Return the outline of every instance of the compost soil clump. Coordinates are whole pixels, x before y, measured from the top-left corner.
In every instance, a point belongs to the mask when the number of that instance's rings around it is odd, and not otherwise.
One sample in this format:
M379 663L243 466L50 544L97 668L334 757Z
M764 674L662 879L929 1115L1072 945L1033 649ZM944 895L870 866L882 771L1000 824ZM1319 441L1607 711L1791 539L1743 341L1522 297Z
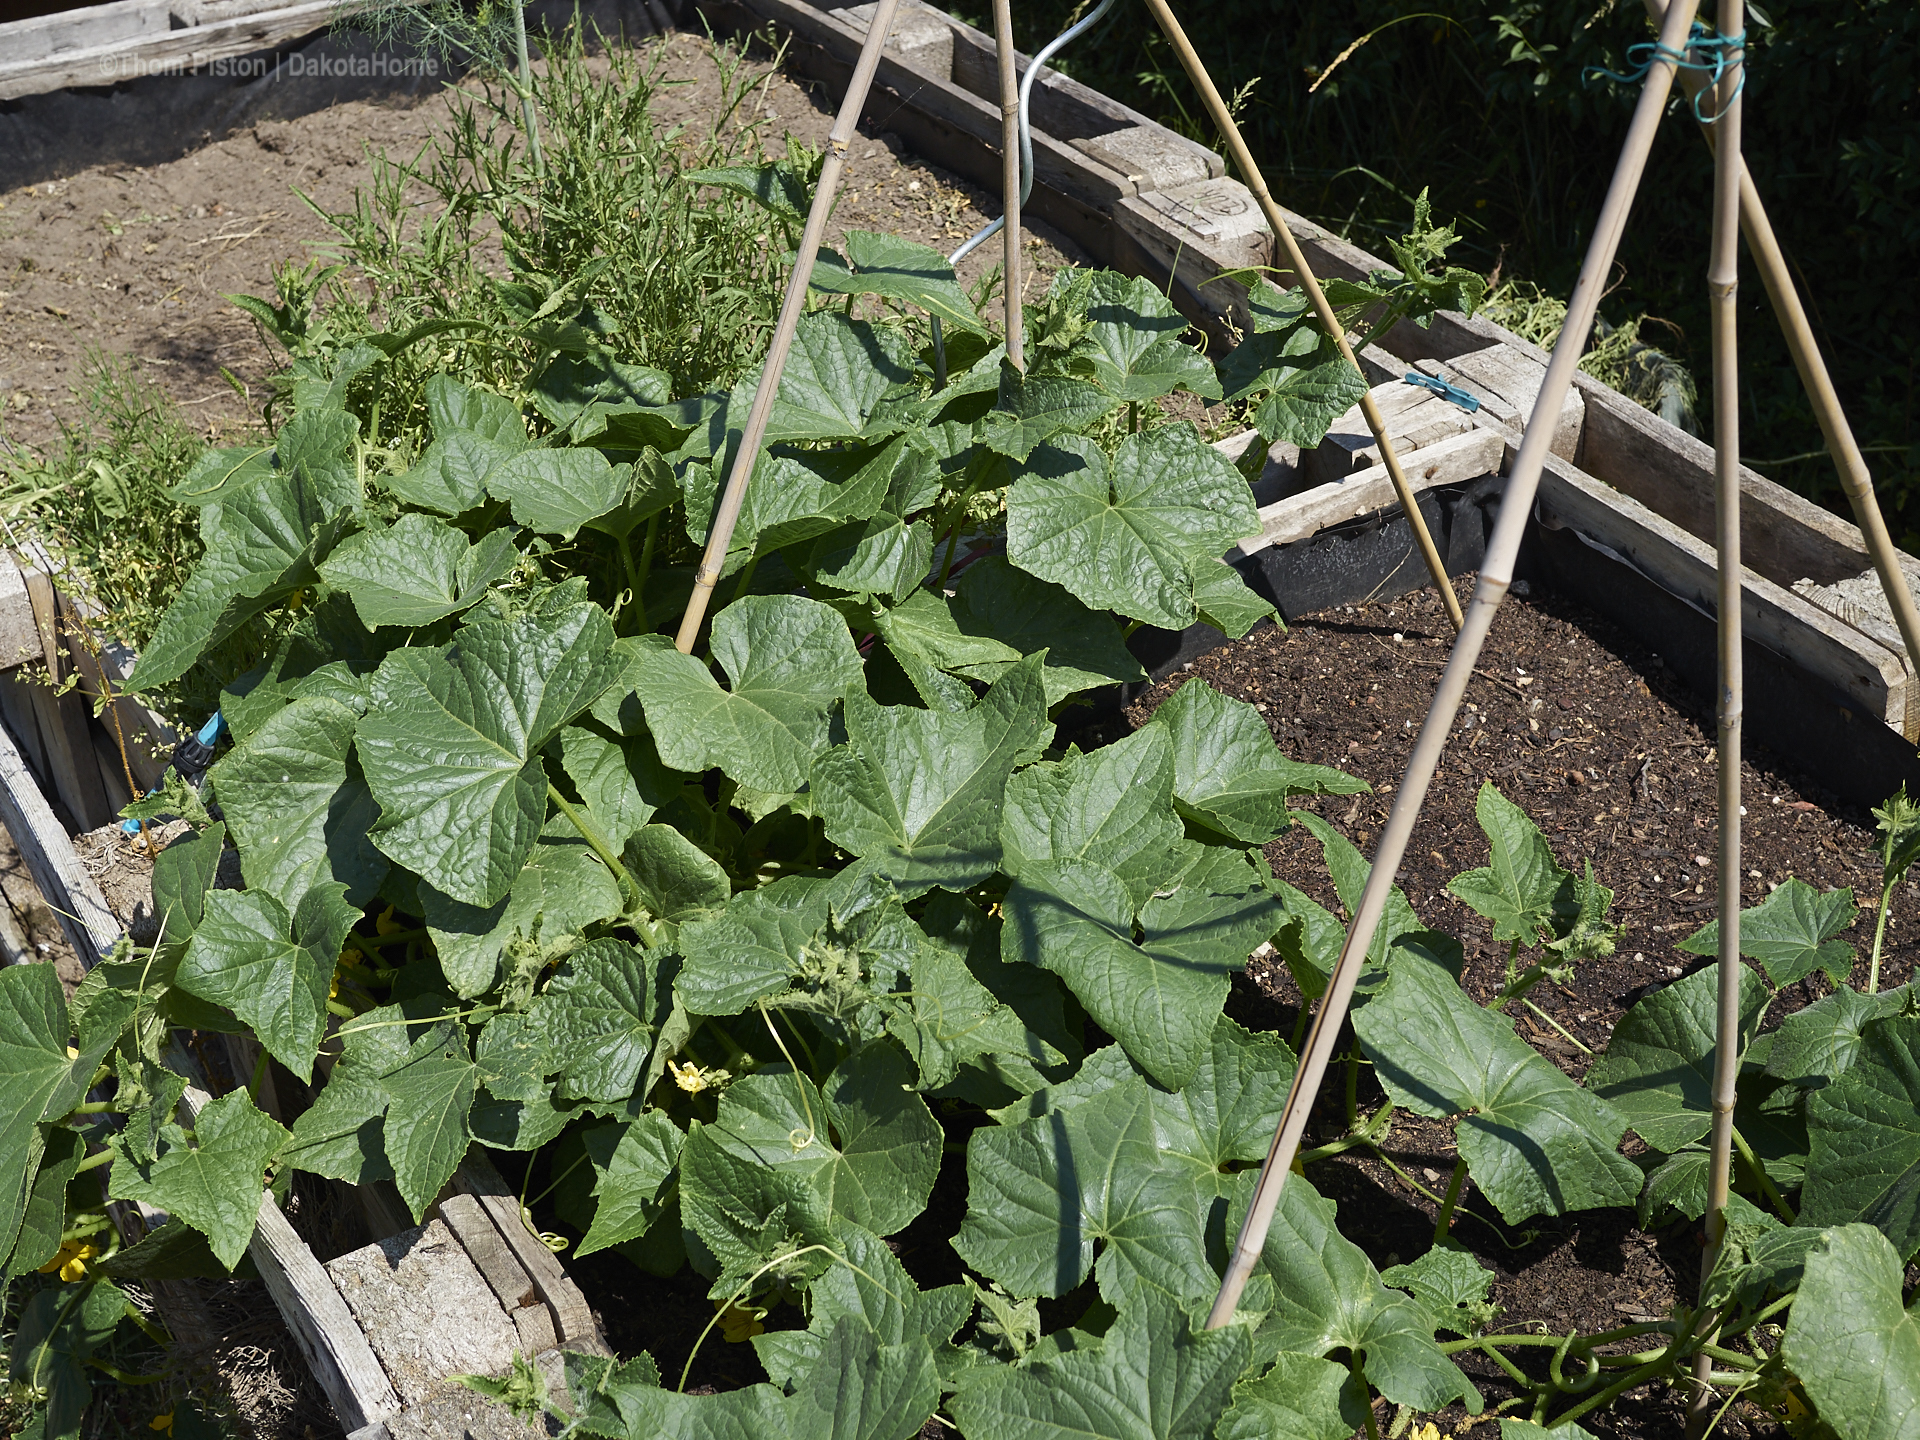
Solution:
M1529 997L1585 1047L1599 1053L1624 1013L1653 990L1716 962L1676 948L1716 915L1715 732L1710 702L1686 688L1655 654L1600 617L1552 593L1516 589L1499 611L1397 879L1418 915L1465 945L1464 988L1483 1003L1503 984L1507 949L1490 941L1486 924L1445 889L1452 877L1489 860L1474 802L1489 780L1533 819L1570 870L1592 862L1596 879L1614 891L1611 918L1625 927L1612 958L1579 962L1568 985L1539 984ZM1339 767L1370 784L1372 794L1300 798L1371 855L1452 645L1452 630L1432 588L1408 595L1299 617L1285 630L1269 625L1192 663L1139 698L1125 718L1140 725L1181 685L1195 678L1262 711L1281 751L1296 760ZM1451 1233L1497 1274L1491 1298L1503 1311L1498 1327L1594 1332L1664 1315L1698 1288L1701 1227L1688 1221L1641 1233L1630 1210L1590 1211L1508 1227L1469 1181L1459 1215ZM1852 984L1864 988L1881 873L1871 815L1835 805L1790 759L1750 746L1743 757L1743 907L1795 876L1821 890L1850 886L1863 910L1846 939L1857 954ZM1431 1245L1437 1204L1456 1159L1451 1124L1398 1113L1383 1150L1426 1195L1378 1161L1351 1152L1313 1166L1314 1187L1340 1203L1341 1230L1382 1267L1416 1257ZM1227 1012L1249 1027L1292 1032L1301 995L1279 957L1263 952L1236 981ZM1680 1433L1681 1401L1651 1386L1580 1422L1603 1440L1651 1440ZM1880 982L1888 989L1912 979L1920 947L1920 888L1903 881L1892 898ZM1344 915L1318 848L1297 826L1266 847L1275 875ZM1518 1032L1573 1079L1581 1079L1594 1057L1516 1004ZM1348 1128L1339 1075L1325 1084L1305 1144L1334 1140ZM1763 1029L1831 991L1819 973L1780 992ZM1510 1393L1497 1370L1467 1353L1455 1357L1495 1403ZM1779 1434L1759 1412L1737 1405L1719 1433ZM1359 1089L1362 1114L1385 1097L1368 1072ZM1472 576L1455 581L1463 605L1471 593Z

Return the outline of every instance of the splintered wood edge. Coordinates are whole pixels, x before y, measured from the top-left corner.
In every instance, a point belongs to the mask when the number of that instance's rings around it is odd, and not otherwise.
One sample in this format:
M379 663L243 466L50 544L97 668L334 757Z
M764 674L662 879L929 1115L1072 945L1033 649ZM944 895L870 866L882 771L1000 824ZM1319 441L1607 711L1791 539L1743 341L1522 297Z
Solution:
M123 932L94 879L81 865L69 835L53 814L37 782L4 727L0 725L0 817L28 865L34 881L56 915L85 968L90 969L111 952Z
M471 1196L492 1222L497 1233L528 1276L539 1295L551 1311L559 1343L565 1347L612 1355L584 1296L553 1254L521 1221L519 1200L485 1155L475 1152L462 1161L449 1184L455 1193Z

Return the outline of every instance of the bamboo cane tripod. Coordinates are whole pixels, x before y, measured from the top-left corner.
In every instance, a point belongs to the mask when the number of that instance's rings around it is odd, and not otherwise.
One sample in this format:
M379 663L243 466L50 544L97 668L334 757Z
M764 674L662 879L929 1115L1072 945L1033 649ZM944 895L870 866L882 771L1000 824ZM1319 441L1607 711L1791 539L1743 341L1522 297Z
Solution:
M1396 874L1494 616L1511 583L1515 561L1562 404L1590 332L1600 298L1673 83L1676 56L1683 52L1698 0L1672 0L1661 25L1658 49L1650 66L1582 268L1569 299L1568 311L1515 459L1476 588L1386 823L1341 953L1308 1036L1277 1130L1207 1323L1209 1329L1230 1324L1241 1295L1261 1255L1271 1222ZM1165 11L1165 0L1147 0L1158 16Z

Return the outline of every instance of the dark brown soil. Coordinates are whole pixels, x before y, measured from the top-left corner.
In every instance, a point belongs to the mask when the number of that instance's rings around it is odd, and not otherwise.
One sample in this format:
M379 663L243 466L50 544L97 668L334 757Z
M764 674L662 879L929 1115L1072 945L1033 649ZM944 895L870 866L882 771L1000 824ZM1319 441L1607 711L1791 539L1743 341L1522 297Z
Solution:
M1465 943L1465 987L1484 1001L1504 979L1505 947L1490 943L1485 922L1445 892L1446 882L1489 857L1473 808L1480 785L1490 780L1537 821L1568 868L1591 861L1626 929L1614 958L1581 963L1569 987L1538 986L1532 998L1592 1050L1601 1050L1619 1017L1649 991L1713 961L1674 948L1715 914L1713 719L1704 699L1682 688L1653 654L1603 620L1550 594L1511 597L1496 617L1463 717L1422 812L1399 881L1418 913ZM1371 851L1433 694L1452 635L1435 593L1430 591L1301 618L1289 632L1269 627L1206 657L1142 698L1128 716L1136 724L1191 677L1263 709L1283 751L1299 760L1340 766L1371 783L1374 794L1303 801ZM1686 1222L1646 1235L1626 1210L1536 1219L1525 1229L1459 1218L1452 1233L1494 1271L1502 1330L1598 1331L1663 1314L1698 1285L1700 1234ZM1750 751L1743 764L1745 905L1794 874L1822 889L1850 885L1865 908L1849 938L1859 957L1852 981L1864 985L1879 874L1870 816L1836 808L1782 756ZM1383 1267L1430 1247L1437 1204L1381 1163L1348 1154L1314 1166L1314 1186L1341 1203L1342 1230ZM1238 981L1228 1010L1244 1023L1290 1033L1301 997L1284 965L1257 957ZM1425 1191L1442 1191L1456 1159L1450 1126L1401 1115L1383 1148ZM1679 1435L1683 1411L1670 1394L1650 1388L1581 1423L1608 1440ZM1340 914L1317 844L1297 829L1267 847L1274 872ZM1895 986L1911 978L1920 949L1915 885L1901 885L1889 923L1880 983ZM1522 1010L1518 1030L1570 1076L1582 1077L1591 1058ZM1320 1140L1346 1131L1342 1083L1330 1077L1313 1120ZM1823 975L1791 987L1774 1003L1769 1027L1830 989ZM1720 1433L1776 1434L1761 1412L1735 1409ZM1462 1359L1493 1403L1512 1393L1490 1365ZM1462 1203L1480 1217L1496 1213L1469 1183ZM1370 1076L1360 1086L1363 1112L1385 1098Z
M0 441L43 446L86 416L71 392L82 383L89 350L133 356L152 381L215 437L256 423L258 404L245 401L221 374L225 368L261 396L260 383L284 362L224 293L270 294L274 266L308 261L332 232L301 197L330 212L348 209L354 191L372 183L371 153L409 160L447 115L445 94L417 103L350 102L288 122L264 122L168 164L150 167L106 166L0 195ZM849 228L886 230L947 252L999 210L993 196L907 151L879 112L869 116L847 165L842 199L828 228L831 245ZM645 42L666 52L654 112L662 128L702 119L718 96L710 43L705 37L679 34ZM840 96L777 71L764 53L752 61L752 71L768 78L748 119L762 119L776 148L781 131L823 146ZM1037 297L1061 265L1086 258L1056 231L1029 223L1026 294ZM999 245L989 243L963 261L959 276L969 285L999 263Z

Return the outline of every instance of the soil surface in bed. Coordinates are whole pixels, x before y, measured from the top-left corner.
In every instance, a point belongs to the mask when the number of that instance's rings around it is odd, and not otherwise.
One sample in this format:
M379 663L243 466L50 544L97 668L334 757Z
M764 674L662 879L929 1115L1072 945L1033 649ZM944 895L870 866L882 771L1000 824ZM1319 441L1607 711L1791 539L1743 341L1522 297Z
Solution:
M1604 619L1558 596L1515 591L1499 612L1397 880L1426 922L1463 940L1466 989L1484 1002L1504 981L1506 947L1489 940L1490 926L1445 890L1454 875L1488 863L1488 843L1474 815L1479 786L1490 780L1537 823L1569 870L1592 861L1596 878L1615 892L1611 916L1626 927L1613 958L1579 963L1570 986L1538 985L1530 997L1585 1046L1600 1052L1623 1013L1652 990L1715 962L1676 948L1715 915L1715 723L1707 699L1685 688L1657 656ZM1196 677L1263 709L1280 749L1294 759L1341 767L1372 785L1372 794L1303 800L1371 855L1433 695L1453 636L1432 589L1299 618L1289 630L1268 627L1201 659L1142 698L1127 717L1139 724L1181 684ZM1457 1217L1452 1234L1494 1272L1500 1329L1603 1330L1664 1314L1699 1284L1700 1227L1686 1222L1643 1233L1629 1210L1539 1218L1522 1229ZM1851 983L1865 986L1880 872L1871 815L1839 807L1788 759L1749 747L1743 763L1743 905L1752 906L1793 875L1822 890L1850 886L1863 909L1847 939L1859 957ZM1384 1268L1430 1247L1437 1204L1377 1161L1348 1155L1312 1167L1314 1186L1340 1204L1342 1230ZM1292 1034L1301 997L1283 963L1257 957L1237 980L1229 1011L1245 1025ZM1384 1147L1401 1170L1432 1193L1443 1191L1456 1158L1451 1125L1400 1114ZM1581 1423L1603 1440L1653 1440L1682 1433L1684 1411L1668 1390L1648 1386ZM1894 895L1880 971L1883 987L1905 984L1920 957L1920 887L1904 882ZM1267 847L1276 874L1341 914L1318 844L1298 828ZM1582 1078L1593 1058L1517 1005L1519 1033L1570 1076ZM1763 1029L1830 992L1823 974L1783 990ZM1346 1131L1343 1087L1330 1077L1313 1120L1323 1139ZM1736 1405L1718 1434L1782 1434L1763 1412ZM1510 1394L1492 1364L1457 1356L1493 1404ZM1482 1217L1498 1214L1469 1181L1461 1205ZM1363 1113L1385 1098L1368 1073L1359 1093ZM1456 582L1464 604L1473 577Z
M225 294L271 295L274 268L311 261L334 233L315 210L349 211L354 191L373 184L372 153L406 163L447 120L445 93L421 101L350 102L287 122L262 122L167 164L150 167L105 166L0 195L0 440L43 447L88 418L72 391L83 384L90 350L124 354L214 440L256 426L265 381L285 360ZM837 246L848 228L895 233L947 253L1000 210L996 196L912 153L888 127L888 101L869 108L845 170L842 197L829 225L827 244ZM675 34L644 42L641 62L660 66L653 114L661 132L684 125L690 144L720 100L712 43L703 36ZM823 147L841 96L773 67L771 54L756 47L747 69L761 83L737 120L759 124L771 154L782 153L783 133ZM1043 294L1055 270L1086 258L1069 239L1028 220L1025 292L1030 301ZM968 285L1001 263L998 242L978 248L958 269ZM251 402L235 390L222 371L254 389Z

